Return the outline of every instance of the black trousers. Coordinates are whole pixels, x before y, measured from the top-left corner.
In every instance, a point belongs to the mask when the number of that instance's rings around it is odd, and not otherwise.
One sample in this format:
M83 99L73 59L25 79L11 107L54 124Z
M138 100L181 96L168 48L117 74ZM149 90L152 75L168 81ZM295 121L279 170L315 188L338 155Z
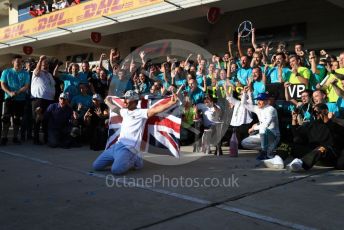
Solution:
M332 166L338 168L338 169L342 169L344 168L343 149L342 151L338 153L336 152L332 149L324 147L317 147L310 152L304 155L301 159L303 163L302 167L306 170L308 170L312 168L316 163L320 161L324 163L328 166Z
M31 138L32 136L32 107L31 100L30 98L26 98L25 103L24 112L23 117L21 123L21 130L20 128L21 138L23 140L25 140L26 136L27 138Z
M48 146L54 148L58 147L67 148L72 147L73 141L73 139L70 134L70 129L68 128L61 128L59 129L49 129L47 138L48 138L47 142Z
M0 101L0 138L2 135L1 136L2 133L2 117L3 105L3 101Z
M277 154L285 161L290 155L294 158L300 158L303 162L303 169L307 170L311 169L314 165L320 162L327 166L331 166L337 169L342 170L344 169L344 149L340 151L336 151L331 148L322 147L320 146L312 149L306 144L297 144L289 145L285 143L282 143L277 150Z
M3 138L7 138L8 133L10 125L11 125L11 116L13 119L13 138L17 138L20 126L21 126L21 120L23 116L24 113L25 101L19 101L11 99L6 99L4 105L4 112L2 118L3 128L2 132L2 136Z
M46 122L41 119L37 118L40 113L42 116L50 104L54 103L54 101L50 100L43 99L39 98L34 98L32 101L32 114L33 120L34 136L34 140L35 142L39 141L39 133L41 125L43 130L44 136L45 141L47 141L47 126Z

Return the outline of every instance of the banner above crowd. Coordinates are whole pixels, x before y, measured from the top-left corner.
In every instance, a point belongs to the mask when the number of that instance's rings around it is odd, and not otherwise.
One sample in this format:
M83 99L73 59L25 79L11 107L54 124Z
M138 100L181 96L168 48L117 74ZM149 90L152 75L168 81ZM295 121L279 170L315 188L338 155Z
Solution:
M74 6L70 7L22 22L6 27L0 28L0 42L4 43L4 42L27 36L33 36L36 34L40 34L51 30L65 27L104 17L111 16L129 11L163 2L162 0L93 0Z

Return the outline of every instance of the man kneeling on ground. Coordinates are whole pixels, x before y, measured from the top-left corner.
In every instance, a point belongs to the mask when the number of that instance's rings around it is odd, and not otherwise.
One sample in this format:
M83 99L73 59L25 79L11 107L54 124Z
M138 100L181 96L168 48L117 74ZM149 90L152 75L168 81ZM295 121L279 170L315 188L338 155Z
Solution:
M48 146L54 148L58 147L67 148L80 146L76 142L75 135L76 137L75 131L72 133L73 127L77 122L78 116L73 110L69 104L69 96L65 93L61 93L59 97L59 102L57 103L50 104L46 111L45 110L44 117L45 121L48 125Z
M121 109L113 104L111 97L107 97L106 103L112 111L118 114L123 118L121 126L121 130L117 142L110 148L104 151L93 163L93 168L98 171L103 170L108 166L112 165L110 170L114 174L123 174L132 168L139 169L143 168L143 160L139 151L143 132L146 120L151 117L166 110L177 103L177 96L173 95L168 103L148 109L143 109L137 108L139 96L134 90L128 90L124 96L124 108Z

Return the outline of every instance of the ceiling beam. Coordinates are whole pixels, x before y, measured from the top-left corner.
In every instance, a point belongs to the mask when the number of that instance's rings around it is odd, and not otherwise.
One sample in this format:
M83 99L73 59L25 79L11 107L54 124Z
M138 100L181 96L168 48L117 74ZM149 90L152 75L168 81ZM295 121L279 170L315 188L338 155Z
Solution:
M113 48L114 47L103 45L99 45L94 43L90 43L78 41L73 41L69 42L65 42L64 44L76 45L79 46L90 47L94 48L105 49L109 50Z
M159 25L154 25L150 26L150 27L162 30L170 31L171 32L186 35L205 35L206 33L206 32L188 28L175 25L167 24L157 24Z

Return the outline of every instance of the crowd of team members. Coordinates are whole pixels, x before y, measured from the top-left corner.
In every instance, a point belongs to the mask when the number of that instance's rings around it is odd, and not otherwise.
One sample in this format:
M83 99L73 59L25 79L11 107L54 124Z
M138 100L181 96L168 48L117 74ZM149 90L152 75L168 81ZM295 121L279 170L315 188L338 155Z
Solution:
M122 60L118 49L112 49L108 58L105 53L100 56L99 64L90 68L89 63L85 61L80 64L66 62L65 69L61 72L62 64L49 62L45 56L41 56L34 67L28 61L23 68L20 55L13 58L12 67L3 71L1 77L1 86L4 93L4 107L2 117L2 135L1 144L6 145L8 141L8 131L12 120L13 128L13 142L18 144L28 138L33 138L33 144L41 144L40 131L44 133L43 141L52 147L62 147L67 148L90 142L91 149L97 150L104 149L107 136L107 124L109 112L104 100L107 95L122 97L127 90L134 90L142 96L147 95L158 97L176 93L183 103L182 116L181 145L188 145L200 135L194 132L195 121L201 119L200 130L213 129L215 123L221 121L225 124L220 145L229 139L234 127L241 148L256 149L261 151L257 159L263 160L266 166L274 168L284 168L283 160L290 155L297 158L289 166L294 170L310 168L321 159L328 161L339 168L343 167L341 152L344 146L339 138L343 134L342 121L344 109L344 52L338 58L327 53L322 49L319 54L311 50L308 54L301 43L296 43L293 50L288 52L284 42L272 47L265 43L256 45L253 29L252 43L253 47L248 48L246 53L242 52L239 33L237 46L238 52L234 55L232 49L233 43L228 41L228 50L223 56L215 55L208 61L199 54L191 54L183 61L168 56L166 61L158 65L147 59L148 54L143 51L139 53L138 57ZM294 84L304 84L306 89L302 92L300 99L291 98L287 88ZM275 95L279 92L268 88L275 89L274 85L284 87L286 95Z

